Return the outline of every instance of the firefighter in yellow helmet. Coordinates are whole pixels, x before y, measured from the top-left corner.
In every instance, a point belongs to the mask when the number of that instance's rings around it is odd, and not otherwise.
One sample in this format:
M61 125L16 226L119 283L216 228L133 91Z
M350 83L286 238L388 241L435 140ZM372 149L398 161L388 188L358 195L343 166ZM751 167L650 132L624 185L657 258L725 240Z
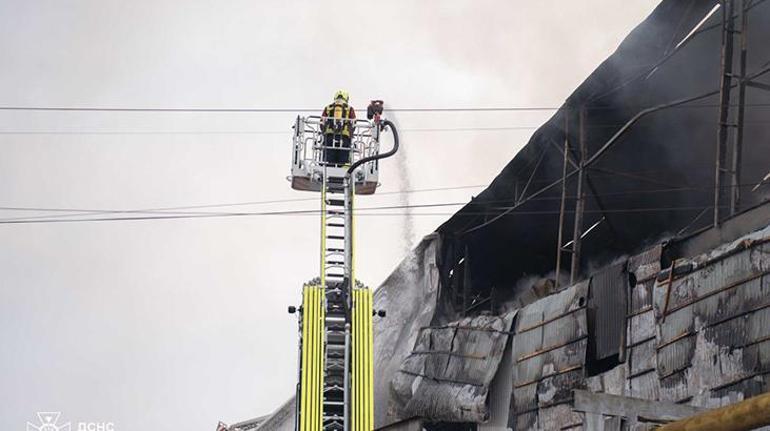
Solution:
M333 102L324 108L322 115L322 125L324 137L324 157L326 162L335 165L344 165L350 163L350 156L351 138L354 130L355 112L352 106L349 106L349 96L346 91L340 90L335 93Z

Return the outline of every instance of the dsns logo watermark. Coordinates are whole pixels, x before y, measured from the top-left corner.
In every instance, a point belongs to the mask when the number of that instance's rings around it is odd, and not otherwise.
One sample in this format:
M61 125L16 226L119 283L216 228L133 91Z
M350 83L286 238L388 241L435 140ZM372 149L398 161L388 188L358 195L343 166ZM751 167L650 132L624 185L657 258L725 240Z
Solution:
M59 412L38 412L37 414L40 424L36 425L28 421L26 429L28 431L71 431L71 425L69 422L65 424L57 424L61 413Z
M27 423L26 431L114 431L114 424L111 422L77 422L77 430L73 429L70 422L64 423L58 423L61 412L38 412L37 416L39 420L39 424Z

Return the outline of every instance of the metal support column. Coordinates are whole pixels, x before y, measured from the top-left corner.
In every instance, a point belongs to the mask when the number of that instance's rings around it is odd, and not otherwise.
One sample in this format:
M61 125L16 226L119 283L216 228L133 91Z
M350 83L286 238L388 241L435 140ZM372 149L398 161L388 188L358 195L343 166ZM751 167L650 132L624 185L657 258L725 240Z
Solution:
M564 154L563 168L561 188L561 194L559 218L559 223L557 239L557 251L555 271L555 285L554 290L558 290L559 286L562 254L563 250L563 230L566 196L566 178L569 149L569 110L565 110L563 114L565 119L564 124L564 146L563 150Z
M722 0L722 32L720 84L719 116L715 164L714 203L713 226L718 226L721 220L720 206L722 202L722 194L725 184L727 141L730 124L728 122L729 118L733 55L733 35L734 31L733 18L733 0Z
M573 235L572 246L572 256L570 278L570 284L574 284L579 273L580 269L580 264L583 222L583 215L585 207L585 198L584 185L586 172L585 165L587 158L585 123L585 119L586 113L585 106L581 106L579 112L579 142L580 164L578 173Z
M469 250L469 248L466 244L465 248L464 253L462 289L462 317L465 317L468 309L470 305L470 298L469 298L471 290L471 272Z
M738 12L738 16L740 24L740 39L738 101L737 128L732 150L731 182L730 197L730 215L733 215L740 210L740 193L743 136L744 134L745 97L747 82L746 70L747 56L747 29L748 21L747 12L748 0L737 0Z

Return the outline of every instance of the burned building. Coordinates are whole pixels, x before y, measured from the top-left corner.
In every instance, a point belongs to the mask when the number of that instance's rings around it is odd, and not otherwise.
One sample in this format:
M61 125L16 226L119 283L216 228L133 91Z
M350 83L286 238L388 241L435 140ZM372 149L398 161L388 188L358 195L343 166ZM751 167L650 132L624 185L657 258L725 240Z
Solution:
M770 205L763 205L727 221L718 229L709 229L689 237L657 244L599 269L577 283L518 308L511 307L499 314L482 313L443 324L432 322L418 328L415 343L395 371L390 384L390 409L379 410L386 420L395 420L394 428L408 427L410 420L428 428L465 427L527 429L604 429L597 426L618 428L622 425L656 424L685 417L706 408L722 406L768 391L770 368L770 248Z
M375 324L375 426L380 429L450 430L475 429L642 429L770 391L770 204L765 203L770 189L763 181L770 168L770 85L762 81L770 76L770 2L759 0L664 0L568 99L486 189L421 242L375 292L375 309L386 309L389 315ZM253 428L268 431L293 429L293 400Z

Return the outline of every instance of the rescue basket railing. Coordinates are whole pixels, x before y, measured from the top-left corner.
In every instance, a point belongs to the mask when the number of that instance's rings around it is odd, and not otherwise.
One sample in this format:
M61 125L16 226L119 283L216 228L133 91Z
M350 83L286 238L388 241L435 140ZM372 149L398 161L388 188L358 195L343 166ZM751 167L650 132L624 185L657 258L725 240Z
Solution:
M318 191L323 169L333 169L328 173L332 176L343 177L347 167L355 164L360 167L354 176L355 180L360 186L356 193L372 194L378 183L378 164L374 157L379 154L380 145L379 141L381 128L373 121L361 119L334 119L318 116L298 116L293 127L292 186L296 189ZM326 138L326 134L328 121L349 123L350 148L345 145L342 131L334 133L331 146ZM341 158L344 162L330 162L326 158L335 153L348 152L349 156ZM368 161L361 165L360 160Z

